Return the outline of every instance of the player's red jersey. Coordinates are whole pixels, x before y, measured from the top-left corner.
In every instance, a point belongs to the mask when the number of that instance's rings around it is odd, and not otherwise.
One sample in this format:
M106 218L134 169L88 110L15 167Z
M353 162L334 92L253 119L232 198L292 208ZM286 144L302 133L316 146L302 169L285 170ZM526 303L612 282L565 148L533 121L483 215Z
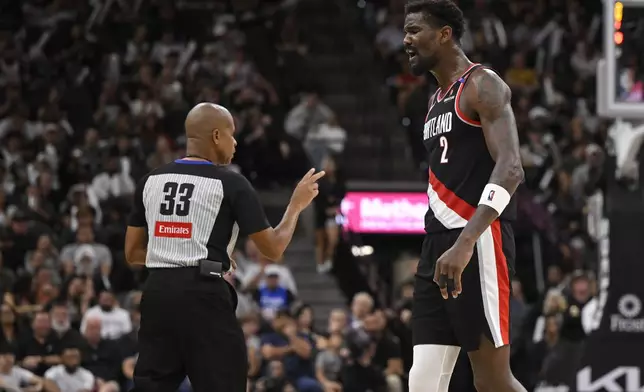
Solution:
M463 228L474 213L484 188L488 182L495 165L486 145L480 122L468 118L459 108L459 100L466 82L471 73L483 65L474 64L455 82L444 91L438 90L430 99L428 112L423 131L424 144L428 154L429 172L429 184L428 189L429 207L425 219L425 229L427 233ZM516 216L516 202L514 196L500 217L504 220L513 220Z

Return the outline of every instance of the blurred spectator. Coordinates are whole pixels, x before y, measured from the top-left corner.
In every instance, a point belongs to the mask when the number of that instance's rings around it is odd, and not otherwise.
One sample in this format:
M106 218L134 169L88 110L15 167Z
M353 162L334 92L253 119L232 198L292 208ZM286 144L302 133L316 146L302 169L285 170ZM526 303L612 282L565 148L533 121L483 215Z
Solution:
M26 334L19 340L17 352L17 358L22 367L32 372L38 376L43 376L50 367L60 363L60 347L54 332L51 328L51 322L49 314L45 312L39 312L34 315L31 327L31 332Z
M285 365L283 361L273 360L268 363L268 368L267 375L258 380L255 386L255 390L259 392L270 392L295 391L292 383L288 381L287 375L285 371Z
M340 355L340 350L343 344L343 337L341 333L332 333L328 339L328 343L325 350L321 351L317 356L315 365L316 371L316 378L322 385L326 392L342 392L342 386L340 380L343 361L342 357Z
M403 27L403 18L398 14L393 14L388 16L386 24L382 27L376 37L376 45L383 57L392 54L402 48L403 44L402 44L404 36Z
M324 158L330 154L338 155L343 152L347 137L347 133L338 123L336 117L332 117L329 121L321 124L316 128L310 131L306 136L304 146L314 166L320 168L324 168Z
M542 377L543 365L548 362L545 360L555 353L554 350L559 340L560 321L556 315L550 315L545 320L545 331L543 340L536 343L532 346L529 353L530 362L532 372L536 377L529 380L528 387L536 384L537 379Z
M394 101L401 112L404 111L410 97L412 96L413 92L425 82L425 76L417 76L412 73L409 64L408 56L403 52L401 53L397 53L393 59L397 62L398 71L386 81L388 85L392 90L391 93Z
M59 391L56 385L37 376L27 370L15 365L15 356L12 350L9 346L3 344L0 348L0 388L9 392L31 391L29 390L50 392Z
M507 71L504 79L509 86L514 90L515 89L525 93L530 93L538 88L538 81L536 72L534 70L527 67L525 61L525 55L522 53L515 53L512 58L512 63L510 67Z
M78 392L92 391L95 387L95 378L90 371L80 366L81 356L79 349L74 347L68 347L63 349L61 359L61 364L51 368L45 373L45 378L55 383L61 391Z
M358 293L353 297L351 305L351 317L350 322L351 328L355 328L354 329L363 327L364 322L366 317L373 311L374 305L374 301L370 294L362 292Z
M337 217L340 213L340 204L346 192L346 185L335 156L331 155L327 155L322 164L322 168L326 173L319 183L319 193L314 202L315 214L316 236L316 257L317 269L319 273L325 273L330 271L333 265L332 262L339 239L340 232Z
M310 132L314 132L316 128L323 124L330 122L333 118L333 113L331 109L321 101L319 95L315 92L310 92L303 95L299 104L293 107L287 115L284 126L287 133L299 140L304 140Z
M284 365L284 370L287 381L292 382L297 391L308 392L323 392L322 387L316 379L314 373L314 362L313 351L315 343L309 339L309 337L297 331L297 325L295 321L286 311L281 311L276 314L272 322L272 327L275 332L270 332L263 335L261 339L262 343L261 347L262 353L264 358L272 363L278 361ZM272 375L269 372L269 377L277 377Z
M4 302L1 306L0 320L1 336L6 349L12 349L15 354L18 345L18 340L21 336L18 322L18 318L12 306Z
M95 242L94 229L90 226L82 226L76 232L76 242L67 245L62 249L60 257L66 276L77 274L90 278L97 274L104 280L103 284L107 283L107 287L109 287L109 277L112 265L112 256L110 251L105 245Z
M120 354L116 342L110 339L106 339L102 338L103 322L100 318L90 316L87 320L83 332L85 343L81 349L81 361L83 368L87 369L94 375L99 392L119 392L118 380L121 364Z
M157 167L171 162L179 157L177 153L172 150L169 139L164 136L159 136L157 139L155 151L148 157L147 164L148 169L152 170Z
M317 348L320 350L324 350L329 346L330 342L331 335L338 334L344 337L350 329L347 313L344 309L332 309L329 315L327 330L317 336Z
M570 284L570 292L566 299L567 308L563 315L562 324L560 334L561 338L574 342L581 342L586 336L582 323L582 314L583 310L593 295L590 278L585 273L577 272L572 277Z
M95 331L96 327L103 339L117 339L132 332L132 324L130 314L118 305L113 293L109 291L104 291L100 293L97 305L87 310L84 314L80 328L81 333L86 334L91 320Z
M51 328L58 345L64 347L78 345L84 340L78 330L72 328L71 320L69 313L69 309L64 302L56 302L51 307L50 315L51 321Z
M253 298L259 304L262 316L270 322L280 310L289 310L295 299L293 292L280 285L280 276L279 271L272 265L267 265L263 272L265 277L265 283L261 285L254 291Z
M288 267L282 264L273 262L262 255L258 253L258 262L249 261L246 265L242 280L243 291L252 292L257 289L266 285L267 273L270 272L278 276L278 284L289 291L294 295L298 294L294 278Z
M388 392L403 392L403 386L401 377L403 374L403 366L401 349L399 339L391 334L387 328L387 321L383 311L376 311L365 318L363 328L372 338L375 345L375 350L371 360L372 364L381 369L386 380L388 388Z
M363 329L353 329L348 334L346 338L346 350L344 350L344 364L342 374L342 390L349 392L366 392L370 391L379 392L387 392L387 382L382 368L376 365L373 361L376 350L376 345L371 340L370 336Z
M121 163L117 157L108 157L104 163L103 167L103 171L96 175L92 182L92 189L99 201L104 201L110 198L115 198L129 196L134 193L135 184L130 176L121 169Z
M249 379L254 380L260 374L262 358L261 349L261 342L258 335L260 328L260 324L257 317L251 315L244 318L240 318L240 323L246 339L246 344L248 352L248 358L249 366L248 373Z

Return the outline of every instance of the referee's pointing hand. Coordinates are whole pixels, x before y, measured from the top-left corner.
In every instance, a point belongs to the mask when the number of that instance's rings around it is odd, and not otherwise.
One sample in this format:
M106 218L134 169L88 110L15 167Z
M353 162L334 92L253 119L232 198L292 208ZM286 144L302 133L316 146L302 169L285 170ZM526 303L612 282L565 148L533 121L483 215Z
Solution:
M319 193L317 181L325 175L325 171L322 171L315 173L315 169L311 168L304 176L297 185L291 197L291 205L297 208L301 211L305 209Z

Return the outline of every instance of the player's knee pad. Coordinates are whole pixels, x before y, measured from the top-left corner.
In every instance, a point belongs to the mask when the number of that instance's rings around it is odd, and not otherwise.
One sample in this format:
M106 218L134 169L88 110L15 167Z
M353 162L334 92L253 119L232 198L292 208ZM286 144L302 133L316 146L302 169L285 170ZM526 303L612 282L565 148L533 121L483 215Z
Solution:
M409 374L409 392L447 392L448 390L450 379L460 351L460 347L455 346L433 345L417 345L413 347L413 364Z

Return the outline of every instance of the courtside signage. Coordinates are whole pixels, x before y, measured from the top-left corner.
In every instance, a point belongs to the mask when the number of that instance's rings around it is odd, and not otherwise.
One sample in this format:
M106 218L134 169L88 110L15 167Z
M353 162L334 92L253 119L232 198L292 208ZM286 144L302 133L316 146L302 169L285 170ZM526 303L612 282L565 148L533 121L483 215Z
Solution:
M428 200L426 192L348 192L341 203L342 222L344 230L359 233L386 234L424 234L424 217L428 207Z
M155 224L155 237L176 238L191 238L192 234L192 223L180 222L163 222L157 221Z

